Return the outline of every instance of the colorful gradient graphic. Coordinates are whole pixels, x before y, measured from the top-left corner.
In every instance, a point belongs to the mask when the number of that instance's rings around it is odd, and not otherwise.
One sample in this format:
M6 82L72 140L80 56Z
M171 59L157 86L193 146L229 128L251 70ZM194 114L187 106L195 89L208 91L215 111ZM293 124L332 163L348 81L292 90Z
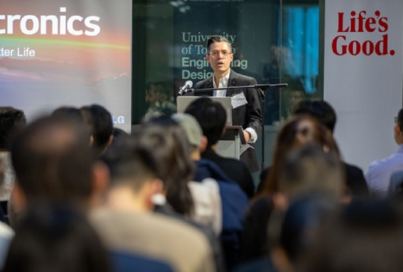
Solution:
M77 106L96 103L104 106L110 110L114 117L123 116L124 124L119 124L126 128L130 127L131 101L131 0L108 1L104 0L54 0L50 1L40 0L0 0L0 15L30 15L38 17L53 15L57 17L64 16L68 18L72 16L80 16L84 18L95 15L101 19L97 23L102 31L96 36L52 35L52 23L46 24L47 35L26 35L21 32L18 20L13 25L13 34L6 34L0 35L0 105L10 105L24 110L29 117L41 113L50 111L57 107L64 105ZM82 23L77 21L73 25L75 29L85 30L86 26ZM0 29L7 29L7 20L0 20ZM26 25L28 29L33 29L33 23L29 20ZM67 12L61 12L60 7L65 7Z

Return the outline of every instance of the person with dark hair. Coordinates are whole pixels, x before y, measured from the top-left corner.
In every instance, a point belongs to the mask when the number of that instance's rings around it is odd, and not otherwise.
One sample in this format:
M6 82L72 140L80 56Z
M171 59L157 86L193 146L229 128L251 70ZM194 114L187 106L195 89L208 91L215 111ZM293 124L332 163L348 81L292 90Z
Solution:
M43 117L33 122L17 137L11 150L12 158L12 162L16 175L16 184L14 188L14 196L13 200L17 212L25 210L30 206L46 201L64 201L76 204L85 210L89 207L93 191L93 182L97 182L98 172L104 170L99 164L93 164L93 154L88 142L88 133L84 126L70 119L51 117Z
M293 115L309 115L316 119L328 129L333 135L337 119L336 113L333 108L328 102L321 100L304 100L297 103L293 111Z
M240 238L243 228L243 221L248 199L246 195L239 186L239 185L229 178L214 162L207 160L201 158L200 152L206 148L207 141L202 134L202 130L194 117L188 114L180 113L172 116L185 131L188 140L193 146L191 157L197 167L193 179L197 183L204 183L212 180L214 185L218 185L218 188L214 190L220 197L220 204L221 208L219 212L222 217L222 229L220 233L220 238L225 258L226 268L230 271L239 262L240 248ZM220 208L216 204L216 209ZM198 191L195 195L199 195Z
M194 181L195 166L193 161L195 156L199 156L199 150L202 144L202 135L201 130L196 120L187 120L187 126L182 126L181 120L168 117L161 116L153 118L144 124L145 127L133 132L138 144L150 150L154 155L158 163L159 175L163 181L166 200L173 208L178 213L210 227L218 234L221 232L222 220L221 215L221 202L217 183L213 180Z
M188 141L183 130L175 121L168 117L160 116L151 119L140 127L134 130L133 136L136 140L136 144L143 149L148 150L157 164L158 176L162 181L164 185L162 192L153 196L154 212L171 217L195 228L205 235L210 243L214 254L217 271L223 271L223 263L221 249L217 240L217 236L221 231L221 205L217 186L213 180L198 183L191 181L194 168L190 158Z
M320 231L313 247L304 258L304 262L299 266L298 271L307 272L343 272L347 271L362 272L382 272L386 271L391 272L396 272L403 271L403 260L401 256L403 249L403 215L401 207L393 206L391 202L383 200L372 201L366 200L355 200L351 204L337 212L329 218L325 225Z
M340 186L340 191L337 192L340 198L349 196L346 192L344 181L344 173L339 172L341 167L337 144L335 142L330 132L316 120L308 116L299 116L289 120L284 125L278 134L273 155L272 162L273 162L267 177L260 192L251 203L246 219L244 237L243 260L248 261L261 256L267 254L267 250L266 228L274 208L282 205L288 199L301 191L306 187L311 188L316 186L322 190L325 185L331 185L333 182L336 187ZM316 150L312 155L305 154L306 159L305 163L299 162L294 164L292 169L287 163L288 157L293 150L309 144L317 145L321 151ZM324 160L324 156L331 156L332 160L328 161ZM325 149L330 155L323 154ZM301 184L302 190L298 189ZM302 160L302 154L299 159Z
M113 139L113 122L112 117L109 111L103 107L99 105L94 104L94 105L85 106L80 109L82 115L85 123L87 124L90 129L93 141L93 145L94 155L98 156L102 155L111 143Z
M271 220L267 229L268 235L268 243L269 253L259 258L239 266L234 272L278 272L296 271L297 266L304 257L306 252L310 250L314 244L319 231L330 214L339 207L338 202L333 199L329 199L328 195L325 195L312 192L308 192L296 197L291 203L285 211L277 209L273 212L273 220Z
M193 116L194 116L200 125L204 135L207 139L207 147L201 154L201 158L210 160L217 164L229 178L235 181L250 198L255 194L255 188L251 174L244 162L231 158L222 157L215 152L217 143L224 132L226 120L226 112L223 106L217 102L213 102L209 97L202 97L192 102L184 112Z
M51 116L59 118L72 118L70 119L75 120L78 122L84 122L84 118L79 109L74 107L64 106L65 107L60 107L56 109L52 112Z
M259 170L259 166L253 145L256 141L262 130L262 116L261 103L263 95L261 89L249 88L237 89L217 90L212 93L213 96L231 97L235 101L232 114L233 125L243 126L243 132L246 142L251 145L241 155L241 160L245 162L249 168L251 173L255 172ZM233 59L233 55L231 43L223 37L214 35L207 40L207 48L208 52L206 58L214 72L214 75L196 84L194 89L213 88L223 88L235 86L242 86L257 85L256 79L236 73L229 68Z
M101 208L91 214L92 222L110 249L126 251L133 254L139 254L168 262L172 267L174 271L184 272L191 271L215 271L213 263L211 250L205 237L197 230L176 219L172 219L166 216L152 213L154 207L153 198L155 194L161 193L163 184L159 176L160 172L158 163L154 154L146 147L140 146L136 137L127 137L118 142L105 153L102 159L108 166L110 170L111 182L106 194L106 208ZM151 136L149 140L155 143L155 149L163 148L158 141L165 135L160 135L160 139Z
M14 183L15 177L14 171L12 167L11 160L10 149L13 142L16 136L26 125L27 121L25 115L23 111L12 107L0 107L0 161L2 161L4 166L4 170L3 172L4 178L0 186L0 191L1 217L7 216L3 220L7 221L8 203L10 199L11 194Z
M333 108L328 102L324 101L305 100L298 103L294 108L293 115L309 115L318 120L322 124L333 134L337 119L335 110ZM356 197L367 197L369 194L368 187L362 170L358 167L354 165L343 162L343 166L345 170L346 182L349 189L352 195Z
M394 133L394 137L395 141L398 146L397 151L386 158L372 162L369 166L369 168L366 174L366 180L371 193L373 195L377 197L386 197L391 178L393 173L398 171L403 170L403 109L400 109L397 117L395 117Z
M85 216L71 207L52 203L51 204L30 208L17 230L14 238L11 243L3 271L6 272L41 272L48 271L69 272L73 271L78 272L112 272L112 269L107 252L100 239L88 222Z

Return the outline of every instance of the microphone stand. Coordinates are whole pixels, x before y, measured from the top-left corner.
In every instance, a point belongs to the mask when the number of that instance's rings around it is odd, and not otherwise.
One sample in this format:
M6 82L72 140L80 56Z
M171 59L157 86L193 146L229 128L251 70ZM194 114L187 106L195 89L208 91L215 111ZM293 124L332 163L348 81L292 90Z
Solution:
M265 132L264 134L265 116L264 108L265 100L265 92L269 90L267 89L274 88L281 88L286 87L289 85L286 83L280 83L276 84L259 84L243 86L234 86L218 88L214 88L194 89L190 88L182 90L177 94L179 95L183 95L187 93L188 92L193 92L196 96L200 95L204 93L211 93L212 91L219 90L227 90L246 89L253 88L262 90L263 94L262 95L261 105L262 117L262 129L261 133L262 143L262 149L261 154L262 158L261 167L261 172L264 168L264 164L265 158L264 152L265 146Z

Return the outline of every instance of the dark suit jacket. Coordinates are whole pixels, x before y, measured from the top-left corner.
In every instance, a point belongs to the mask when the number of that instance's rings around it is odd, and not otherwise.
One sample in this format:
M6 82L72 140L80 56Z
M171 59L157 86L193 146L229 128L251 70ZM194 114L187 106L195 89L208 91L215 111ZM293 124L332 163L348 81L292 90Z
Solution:
M226 97L231 97L242 92L243 92L248 103L247 104L232 110L232 115L233 125L241 126L245 129L249 127L253 128L259 137L261 136L262 126L262 116L261 103L263 95L261 89L247 88L241 89L228 89L226 93ZM244 86L257 84L256 79L239 74L231 70L228 83L228 87L235 86ZM241 155L241 160L245 162L252 173L259 170L259 165L257 159L255 149L250 148ZM214 88L213 80L214 80L213 76L195 84L195 89ZM208 95L212 96L213 92ZM207 95L205 92L203 95Z
M236 159L223 157L219 155L212 149L208 148L201 155L203 159L207 159L212 161L216 163L216 164L222 171L228 175L228 177L237 183L250 199L254 194L255 190L253 179L250 172L245 163Z

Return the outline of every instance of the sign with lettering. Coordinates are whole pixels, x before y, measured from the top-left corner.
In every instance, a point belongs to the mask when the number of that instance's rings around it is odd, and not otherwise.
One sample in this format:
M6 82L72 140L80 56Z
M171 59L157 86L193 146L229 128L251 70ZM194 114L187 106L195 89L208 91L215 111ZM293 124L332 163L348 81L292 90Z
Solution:
M358 165L366 170L370 162L387 156L396 149L393 134L393 119L402 106L403 45L403 0L339 0L335 1L327 0L325 7L324 94L324 98L334 106L338 116L335 134L343 155L347 161Z

